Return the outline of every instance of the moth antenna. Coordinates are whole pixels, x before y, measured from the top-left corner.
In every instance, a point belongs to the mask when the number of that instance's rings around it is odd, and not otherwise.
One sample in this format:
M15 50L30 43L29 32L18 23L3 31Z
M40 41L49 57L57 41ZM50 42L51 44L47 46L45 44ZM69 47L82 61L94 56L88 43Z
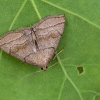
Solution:
M34 74L42 72L40 71L42 70L38 70L38 71L30 73L21 78L20 81L21 81L26 78Z

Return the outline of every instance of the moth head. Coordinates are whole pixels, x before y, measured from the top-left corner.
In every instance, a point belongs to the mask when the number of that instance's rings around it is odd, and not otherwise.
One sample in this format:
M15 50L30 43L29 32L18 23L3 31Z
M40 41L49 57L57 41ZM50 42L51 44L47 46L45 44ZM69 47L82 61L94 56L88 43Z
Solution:
M45 66L40 69L46 71L47 67L48 66Z

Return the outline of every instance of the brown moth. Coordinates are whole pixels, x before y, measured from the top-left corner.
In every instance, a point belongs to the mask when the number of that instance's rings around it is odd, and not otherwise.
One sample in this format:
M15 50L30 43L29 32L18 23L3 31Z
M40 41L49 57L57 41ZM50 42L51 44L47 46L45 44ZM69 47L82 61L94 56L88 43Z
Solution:
M65 23L65 16L63 15L55 15L51 16L48 16L44 18L34 25L30 27L23 28L16 30L7 32L6 34L1 37L0 38L0 48L9 54L10 54L15 57L23 61L24 62L34 65L40 66L43 70L46 70L46 67L48 63L52 58L58 45L58 44L63 32Z

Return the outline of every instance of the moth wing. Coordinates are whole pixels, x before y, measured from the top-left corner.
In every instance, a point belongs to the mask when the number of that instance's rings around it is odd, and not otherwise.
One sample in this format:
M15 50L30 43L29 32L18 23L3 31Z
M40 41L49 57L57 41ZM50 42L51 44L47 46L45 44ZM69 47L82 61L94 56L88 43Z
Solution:
M25 61L25 59L23 59L31 53L35 52L36 50L36 48L34 44L32 39L31 32L30 28L25 28L23 29L16 30L14 31L10 31L4 35L0 38L0 48L6 52L10 54L23 61Z
M39 66L45 70L48 63L52 58L58 45L60 39L64 29L65 21L65 16L63 15L57 15L53 16L49 16L45 18L44 18L39 22L35 25L30 28L25 28L14 31L11 31L4 35L5 36L0 37L0 48L4 50L6 52L14 56L23 61L25 61L30 64L34 65L38 65ZM33 31L31 30L32 28L33 30Z
M49 16L45 18L43 18L40 22L36 24L35 28L34 28L36 36L39 49L51 48L51 47L55 49L55 51L57 47L62 34L64 29L65 23L65 16L63 15L56 15L52 16Z
M51 16L44 18L34 26L33 25L33 29L35 32L36 38L38 46L38 50L35 54L31 54L25 58L27 63L28 62L35 64L39 66L45 70L48 63L52 58L58 45L60 39L63 32L65 23L65 19L64 15L60 15L58 16Z

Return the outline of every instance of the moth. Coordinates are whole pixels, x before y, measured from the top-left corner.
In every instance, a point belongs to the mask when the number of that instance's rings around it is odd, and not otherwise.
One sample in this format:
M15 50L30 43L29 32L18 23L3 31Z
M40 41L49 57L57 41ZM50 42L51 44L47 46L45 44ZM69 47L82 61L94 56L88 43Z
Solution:
M51 15L53 16L48 16L42 19L34 25L30 27L21 28L17 30L13 30L8 32L2 36L0 38L0 48L6 52L6 53L10 54L15 57L23 61L24 62L28 63L32 65L36 65L40 67L44 70L46 70L47 65L54 55L59 42L61 37L64 30L65 22L65 16L63 15Z

